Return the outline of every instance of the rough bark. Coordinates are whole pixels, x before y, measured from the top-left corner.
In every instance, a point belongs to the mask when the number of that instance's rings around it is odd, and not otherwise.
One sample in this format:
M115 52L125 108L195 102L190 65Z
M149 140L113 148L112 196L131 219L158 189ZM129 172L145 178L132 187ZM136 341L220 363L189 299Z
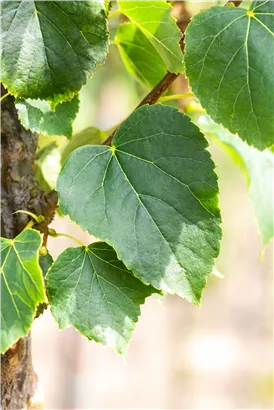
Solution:
M2 409L20 409L27 408L29 402L37 389L37 377L33 369L31 354L31 340L30 335L25 338L20 340L10 349L3 355L1 355L1 403Z
M2 159L1 168L1 236L9 238L13 238L24 229L29 220L28 215L13 213L18 210L27 210L37 214L45 215L45 223L33 226L42 232L46 232L48 223L51 221L57 205L57 196L56 192L45 193L40 189L34 176L35 157L38 141L38 135L25 130L18 119L13 96L7 96L1 104L1 155ZM20 340L1 357L1 402L3 410L12 410L28 408L31 398L37 389L37 377L32 366L30 335ZM1 94L5 95L6 91L1 85Z

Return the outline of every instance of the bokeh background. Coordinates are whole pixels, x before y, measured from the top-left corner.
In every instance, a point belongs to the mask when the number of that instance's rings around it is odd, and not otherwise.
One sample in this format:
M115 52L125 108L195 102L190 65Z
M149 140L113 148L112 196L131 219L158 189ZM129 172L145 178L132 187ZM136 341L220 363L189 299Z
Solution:
M126 360L101 345L87 341L73 327L60 332L48 310L36 320L32 332L33 354L34 365L44 391L45 409L144 408L189 409L273 409L273 242L262 251L261 241L248 191L246 180L240 169L222 149L210 143L210 148L219 178L220 200L223 222L223 237L221 251L215 267L224 277L212 275L204 292L201 309L176 296L168 296L161 302L152 296L142 307L142 313L127 354ZM100 67L81 92L80 110L74 125L74 132L78 133L88 127L97 127L102 130L108 130L126 119L147 92L126 71L115 45L111 45L106 64ZM68 219L57 215L51 226L59 232L69 233L87 244L95 240L87 233L82 231ZM76 245L67 238L49 238L49 249L54 259L67 247ZM191 14L215 4L223 4L223 2L193 2L185 2L186 11ZM60 158L57 151L47 159L47 168L51 169L53 185ZM172 86L172 93L187 92L187 81L182 75ZM119 22L118 18L111 21L112 34ZM179 108L183 110L190 100L181 100Z

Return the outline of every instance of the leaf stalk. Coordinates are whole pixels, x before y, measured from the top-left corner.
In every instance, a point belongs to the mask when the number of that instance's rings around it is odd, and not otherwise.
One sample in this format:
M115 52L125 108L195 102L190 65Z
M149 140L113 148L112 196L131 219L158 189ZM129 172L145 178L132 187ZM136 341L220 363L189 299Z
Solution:
M65 237L72 240L82 247L85 247L86 249L86 245L84 245L81 241L74 237L68 234L64 233L57 233L54 229L50 228L49 229L49 233L48 231L49 236L50 236L54 238L59 237Z

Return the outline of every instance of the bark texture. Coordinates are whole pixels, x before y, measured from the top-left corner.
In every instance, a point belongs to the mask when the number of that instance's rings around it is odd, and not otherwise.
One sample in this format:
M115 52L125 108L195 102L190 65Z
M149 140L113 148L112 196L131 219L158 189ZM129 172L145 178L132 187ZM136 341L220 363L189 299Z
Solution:
M1 406L3 410L10 409L22 409L28 408L28 404L35 393L37 389L37 377L33 369L31 354L31 340L30 335L25 338L20 340L10 349L3 355L1 355Z
M13 96L8 96L3 101L1 105L1 227L1 236L12 239L21 232L29 221L29 216L22 214L13 214L18 210L27 210L37 214L45 215L45 223L33 227L43 232L47 233L47 226L52 219L57 205L57 195L55 191L45 194L39 187L34 175L35 164L34 163L38 140L37 134L25 130L18 119ZM28 408L31 399L37 388L37 377L32 366L30 335L20 340L1 357L1 409L6 410L14 410ZM1 85L1 94L5 95L6 91Z

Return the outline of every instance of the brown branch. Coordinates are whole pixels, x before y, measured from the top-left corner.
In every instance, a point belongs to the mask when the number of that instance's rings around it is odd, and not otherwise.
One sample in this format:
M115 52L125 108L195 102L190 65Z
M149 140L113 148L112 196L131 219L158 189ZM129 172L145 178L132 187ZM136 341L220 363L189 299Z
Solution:
M168 73L165 76L154 88L139 104L136 108L136 109L143 105L147 104L151 105L157 102L157 101L160 97L169 87L180 74ZM116 132L119 127L113 131L113 132L103 143L103 145L108 145L110 146Z

